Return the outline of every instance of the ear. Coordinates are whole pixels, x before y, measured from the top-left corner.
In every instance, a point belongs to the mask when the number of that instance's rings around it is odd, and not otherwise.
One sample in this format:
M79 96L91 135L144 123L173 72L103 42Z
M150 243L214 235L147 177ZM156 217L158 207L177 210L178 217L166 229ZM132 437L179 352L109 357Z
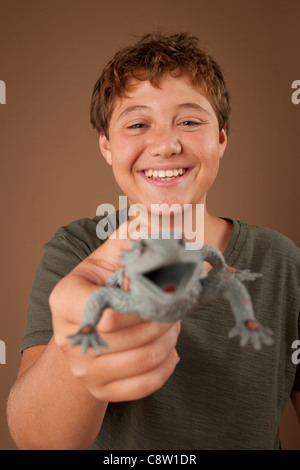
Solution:
M220 131L219 136L219 158L222 158L224 154L227 144L227 131L224 125L224 128Z
M105 159L109 165L112 165L112 158L110 148L110 143L108 139L103 132L101 132L99 138L99 142L100 150Z

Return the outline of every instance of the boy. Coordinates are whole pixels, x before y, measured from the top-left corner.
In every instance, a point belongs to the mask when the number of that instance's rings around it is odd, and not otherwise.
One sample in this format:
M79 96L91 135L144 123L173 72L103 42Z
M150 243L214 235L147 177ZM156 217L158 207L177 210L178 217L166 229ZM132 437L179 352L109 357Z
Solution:
M80 220L60 229L45 247L45 255L38 269L32 291L26 330L22 346L23 355L19 375L10 395L8 406L8 419L12 435L19 448L106 449L279 449L279 421L290 393L300 416L300 368L291 360L292 344L298 337L300 295L299 290L300 253L290 240L275 232L228 219L221 219L207 212L206 196L218 172L219 161L226 148L230 109L230 99L222 72L214 60L201 50L195 37L185 33L146 35L133 46L121 50L105 68L94 89L91 110L91 122L98 131L101 152L112 168L117 182L132 203L142 203L150 210L152 204L204 205L204 242L213 245L223 252L227 263L239 269L247 268L263 274L261 280L247 284L258 319L274 331L275 343L258 352L248 347L241 348L238 340L227 339L227 334L232 325L232 316L227 301L216 300L192 315L172 324L150 322L107 309L98 325L99 334L111 345L99 355L90 349L84 356L78 347L70 348L67 336L76 332L88 297L98 287L104 285L110 273L118 270L120 250L128 248L128 241L120 236L102 243L95 235L99 218ZM129 226L126 222L119 227L126 232ZM52 311L52 326L48 300Z

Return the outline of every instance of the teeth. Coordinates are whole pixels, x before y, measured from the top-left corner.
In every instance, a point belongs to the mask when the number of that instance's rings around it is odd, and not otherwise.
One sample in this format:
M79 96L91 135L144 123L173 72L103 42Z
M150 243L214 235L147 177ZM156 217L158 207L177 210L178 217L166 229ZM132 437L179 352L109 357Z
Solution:
M180 169L168 170L153 170L151 169L144 171L145 175L149 178L153 177L154 178L164 178L167 180L174 177L181 176L184 174L185 174L186 170L182 168L178 168Z

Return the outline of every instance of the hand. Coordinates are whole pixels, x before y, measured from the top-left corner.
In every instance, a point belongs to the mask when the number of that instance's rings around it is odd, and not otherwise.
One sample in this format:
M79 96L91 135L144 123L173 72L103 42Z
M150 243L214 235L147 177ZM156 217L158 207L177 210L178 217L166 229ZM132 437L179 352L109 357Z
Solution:
M120 268L119 262L121 250L130 249L128 240L118 236L121 231L127 231L128 223L124 223L117 231L117 236L108 240L58 283L51 294L49 301L53 316L54 338L57 344L64 353L73 374L81 380L92 395L100 400L110 402L134 400L147 396L160 388L171 375L178 362L178 356L175 348L180 330L180 321L170 324L148 321L136 316L125 315L110 309L105 310L97 327L98 334L111 346L102 349L101 355L90 349L85 356L81 352L80 347L71 348L67 336L77 331L81 320L84 307L88 298L93 291L104 285L110 274Z

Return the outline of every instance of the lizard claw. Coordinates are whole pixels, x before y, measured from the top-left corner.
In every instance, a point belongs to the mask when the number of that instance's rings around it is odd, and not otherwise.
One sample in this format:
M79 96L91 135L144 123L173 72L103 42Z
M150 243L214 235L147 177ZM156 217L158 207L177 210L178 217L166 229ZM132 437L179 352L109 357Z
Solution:
M272 345L274 341L272 331L268 328L259 325L256 321L251 320L239 323L233 328L229 332L227 337L232 338L236 336L240 336L240 345L244 347L248 344L249 340L251 342L254 349L256 350L260 350L263 344Z
M238 270L229 266L226 266L226 271L230 272L230 273L234 274L235 277L242 281L253 281L263 276L261 273L252 272L248 269L242 270Z
M71 346L81 345L82 352L84 355L91 346L96 352L101 353L100 345L106 347L110 345L100 337L97 332L95 328L91 325L86 325L79 330L76 334L67 336L68 339L72 339Z

